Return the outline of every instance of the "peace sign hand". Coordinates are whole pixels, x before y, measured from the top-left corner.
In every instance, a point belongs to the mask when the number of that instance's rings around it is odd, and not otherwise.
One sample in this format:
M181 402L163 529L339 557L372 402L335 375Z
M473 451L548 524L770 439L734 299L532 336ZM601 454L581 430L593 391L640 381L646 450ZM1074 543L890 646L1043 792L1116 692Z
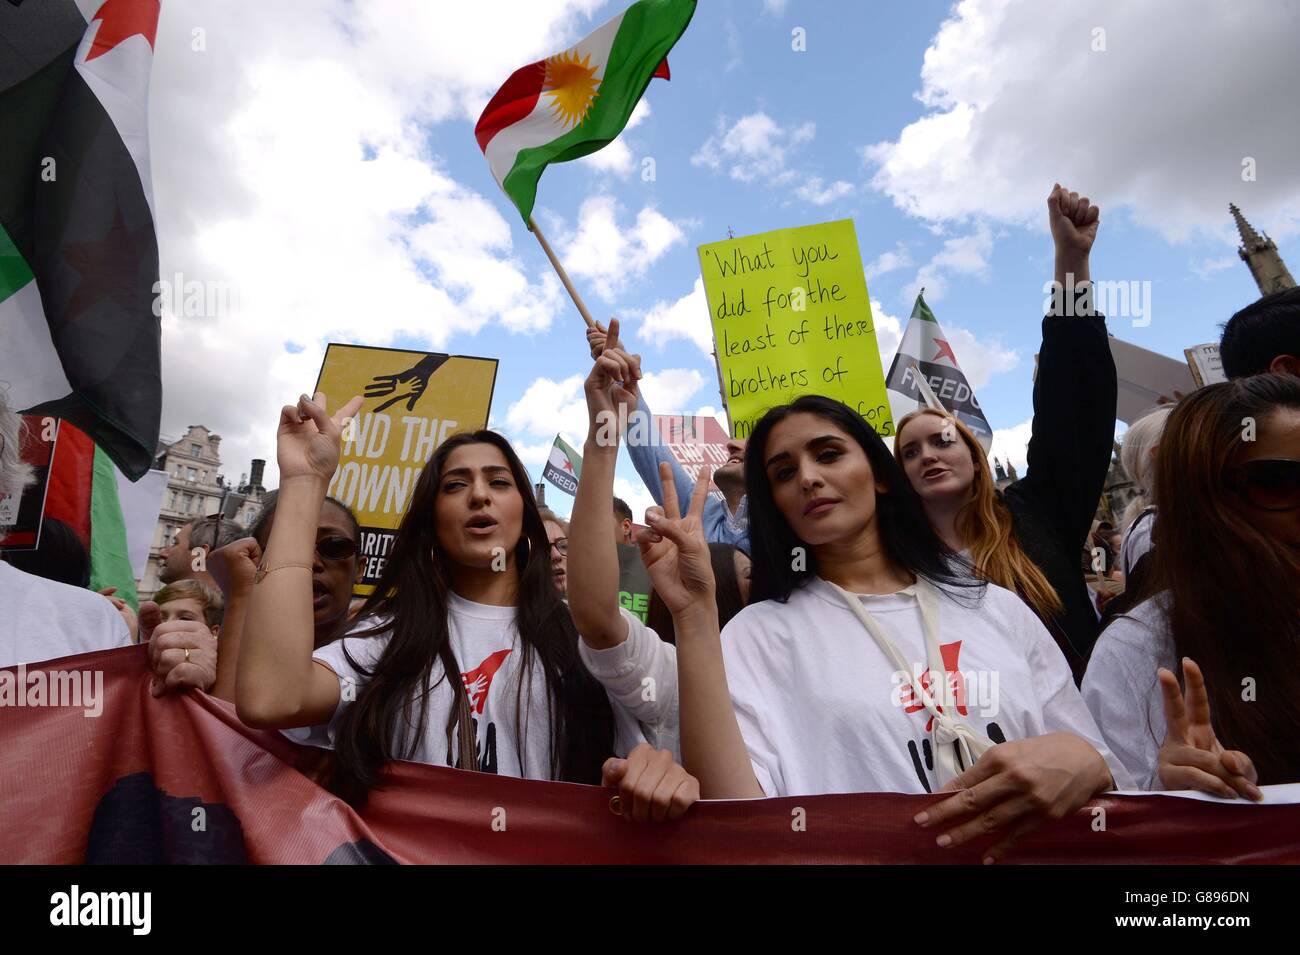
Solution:
M287 405L282 408L277 435L277 457L282 485L286 478L305 477L317 477L327 481L331 478L339 462L344 423L358 411L362 403L361 396L355 396L332 416L326 414L324 393L317 392L310 401L304 393L296 405Z
M1200 667L1188 657L1182 661L1186 693L1185 701L1175 674L1161 667L1157 674L1161 686L1167 727L1166 739L1159 752L1159 777L1166 790L1193 789L1228 798L1236 798L1238 794L1255 801L1263 800L1263 794L1256 785L1258 777L1252 761L1243 752L1224 750L1212 727L1208 694Z
M702 518L710 481L709 475L702 472L696 484L685 516L676 519L665 516L681 514L671 467L667 462L660 462L660 477L664 498L662 514L655 509L648 510L646 518L650 531L643 531L638 541L643 561L650 575L654 589L664 601L675 619L692 612L712 614L716 620L715 586L708 546L704 535Z

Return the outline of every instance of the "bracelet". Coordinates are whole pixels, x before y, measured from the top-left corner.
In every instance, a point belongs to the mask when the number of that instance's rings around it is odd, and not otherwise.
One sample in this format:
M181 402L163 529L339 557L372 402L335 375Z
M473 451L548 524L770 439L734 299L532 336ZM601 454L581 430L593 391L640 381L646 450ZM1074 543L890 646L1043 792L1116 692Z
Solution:
M298 567L306 569L310 571L314 569L313 564L301 563L285 563L267 568L265 558L258 567L253 580L254 585L260 582L267 574L280 569Z

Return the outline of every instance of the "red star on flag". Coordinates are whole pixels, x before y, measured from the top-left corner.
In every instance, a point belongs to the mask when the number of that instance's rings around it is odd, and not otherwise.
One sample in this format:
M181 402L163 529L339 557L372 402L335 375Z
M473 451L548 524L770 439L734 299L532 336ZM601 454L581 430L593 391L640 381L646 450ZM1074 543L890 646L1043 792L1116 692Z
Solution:
M563 461L563 469L568 472L573 473L573 466L571 461L566 456Z
M957 367L957 361L949 343L945 340L934 338L934 343L939 346L934 359L936 361L945 356L950 359L954 367Z
M88 62L109 51L130 37L138 34L144 36L153 49L155 42L156 32L160 11L160 0L105 0L93 18L101 23L86 58Z

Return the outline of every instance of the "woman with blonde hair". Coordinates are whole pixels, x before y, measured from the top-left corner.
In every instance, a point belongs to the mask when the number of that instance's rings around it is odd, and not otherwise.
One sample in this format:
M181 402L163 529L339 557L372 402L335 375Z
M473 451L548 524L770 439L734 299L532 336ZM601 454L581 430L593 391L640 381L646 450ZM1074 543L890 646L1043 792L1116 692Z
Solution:
M1150 550L1155 516L1154 494L1156 453L1166 421L1173 408L1164 407L1151 412L1133 423L1125 433L1120 446L1120 464L1135 486L1137 494L1125 509L1121 525L1124 535L1120 556L1121 566L1126 580L1130 577L1139 560Z
M1091 309L1088 257L1097 229L1097 207L1057 185L1048 200L1049 218L1056 248L1056 288L1076 296L1071 309L1055 307L1043 320L1043 336L1034 388L1034 415L1025 476L998 492L983 449L962 422L942 410L923 409L903 417L897 426L893 453L920 497L933 528L952 550L966 557L982 578L1017 593L1046 626L1069 661L1077 682L1098 632L1098 616L1079 566L1079 555L1090 531L1109 467L1113 445L1117 381L1103 317Z

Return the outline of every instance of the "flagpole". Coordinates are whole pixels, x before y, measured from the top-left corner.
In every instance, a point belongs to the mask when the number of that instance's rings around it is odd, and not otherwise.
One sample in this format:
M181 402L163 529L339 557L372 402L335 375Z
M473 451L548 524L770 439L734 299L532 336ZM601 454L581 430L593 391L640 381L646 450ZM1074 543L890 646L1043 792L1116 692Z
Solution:
M542 232L530 214L527 221L530 229L534 234L569 295L589 328L595 328L595 323L585 304L570 279L561 263Z

